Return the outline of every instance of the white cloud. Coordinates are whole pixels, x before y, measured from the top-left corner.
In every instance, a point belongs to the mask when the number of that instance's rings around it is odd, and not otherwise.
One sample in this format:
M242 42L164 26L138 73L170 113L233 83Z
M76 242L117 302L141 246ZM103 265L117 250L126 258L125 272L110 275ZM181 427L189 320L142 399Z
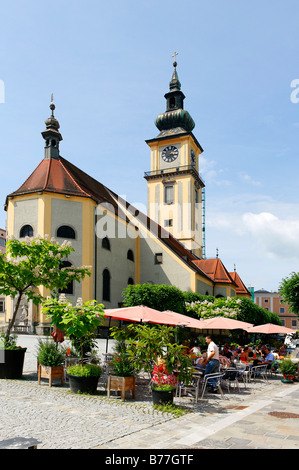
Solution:
M259 250L263 250L266 256L273 259L286 259L299 259L299 219L287 220L289 219L282 219L268 212L262 212L258 214L250 213L243 214L242 219L244 226L251 234L255 239L259 246Z
M239 175L241 179L242 180L255 186L260 186L263 184L260 181L254 180L251 176L244 172L240 172Z
M216 162L212 160L208 160L204 157L200 156L199 167L199 171L200 173L203 177L205 181L211 184L213 184L221 186L229 186L231 185L231 181L227 179L222 177L224 170L220 168L217 168L217 162Z

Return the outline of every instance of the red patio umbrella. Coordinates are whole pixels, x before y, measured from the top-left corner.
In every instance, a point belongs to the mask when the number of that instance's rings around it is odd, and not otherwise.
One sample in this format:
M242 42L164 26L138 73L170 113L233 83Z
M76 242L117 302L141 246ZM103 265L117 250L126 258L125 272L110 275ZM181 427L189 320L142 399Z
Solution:
M225 329L223 330L242 329L248 331L248 327L249 328L253 326L253 324L225 317L219 316L215 317L212 317L204 320L200 320L200 323L202 323L202 329L220 329L218 330Z
M296 331L295 330L278 325L277 325L269 323L265 324L253 326L247 330L250 333L255 333L274 334L288 334L293 333Z
M199 320L194 318L171 311L168 310L166 311L161 312L163 313L175 315L173 316L179 320L177 321L181 321L183 325L187 327L199 329L203 329L204 328L203 324L203 320Z
M138 306L134 306L116 309L108 309L104 310L104 314L106 318L128 321L137 322L151 323L164 324L173 326L186 324L186 320L183 320L178 317L179 314L175 314L175 312L162 312L152 308L145 306L142 305Z
M153 309L149 307L140 305L141 306L135 306L127 307L116 309L108 309L104 310L104 316L109 319L109 328L110 326L110 320L112 319L136 322L163 324L173 326L177 326L184 325L181 320L175 317L174 312L163 312ZM107 337L106 348L106 353L108 350L108 339Z

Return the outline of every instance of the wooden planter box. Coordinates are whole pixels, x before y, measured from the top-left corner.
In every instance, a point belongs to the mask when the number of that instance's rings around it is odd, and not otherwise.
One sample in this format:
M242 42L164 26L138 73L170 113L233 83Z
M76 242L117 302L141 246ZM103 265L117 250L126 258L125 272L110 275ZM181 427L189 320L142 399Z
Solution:
M40 380L41 378L45 378L49 379L49 385L51 388L53 379L61 379L61 385L65 384L64 383L64 367L62 366L54 366L56 367L44 366L38 363L38 384L40 384Z
M135 398L135 387L136 381L135 377L125 377L113 376L109 375L108 377L107 392L107 396L109 399L110 395L110 391L120 391L121 393L121 398L124 402L125 398L125 392L128 391L132 391L132 398Z

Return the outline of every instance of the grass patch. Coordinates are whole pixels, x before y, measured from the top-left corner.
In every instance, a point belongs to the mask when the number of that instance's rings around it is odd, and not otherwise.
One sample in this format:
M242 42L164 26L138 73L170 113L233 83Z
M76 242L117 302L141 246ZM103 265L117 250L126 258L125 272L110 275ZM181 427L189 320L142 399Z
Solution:
M166 404L162 405L153 405L153 408L158 411L160 411L166 413L170 413L175 416L178 417L191 412L190 410L183 408L180 406L172 404Z

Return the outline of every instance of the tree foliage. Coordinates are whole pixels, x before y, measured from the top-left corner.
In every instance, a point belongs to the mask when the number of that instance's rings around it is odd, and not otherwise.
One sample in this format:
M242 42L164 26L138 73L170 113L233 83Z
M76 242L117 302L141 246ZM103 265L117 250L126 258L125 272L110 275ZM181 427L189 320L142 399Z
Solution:
M183 292L176 287L162 284L161 285L146 283L145 284L133 285L128 286L123 292L124 302L124 306L132 306L143 305L160 311L169 310L184 314L185 312L185 301Z
M241 299L234 297L233 298L229 297L225 298L213 298L210 300L196 301L190 303L186 302L186 307L187 311L196 313L199 317L205 319L211 317L220 316L232 318L237 319L240 313L241 309L240 305L241 303Z
M81 355L81 362L83 366L84 350L84 341L89 338L91 333L93 333L102 322L104 318L103 305L98 303L94 300L83 303L82 299L78 299L77 305L73 306L63 295L58 300L53 298L49 299L43 303L43 313L47 315L53 325L64 332L70 338L74 337L78 339L80 343Z
M204 318L212 316L230 316L239 320L249 322L255 325L268 323L281 324L279 316L260 307L246 297L216 298L212 296L206 296L196 293L182 291L176 287L167 285L153 285L148 283L140 285L131 285L126 288L123 293L125 306L129 306L144 305L161 311L170 310L197 318L202 316ZM202 303L201 307L192 308L192 305L198 305Z
M186 353L184 346L180 345L175 342L175 328L162 325L147 325L133 324L126 327L127 352L128 356L136 369L140 370L142 369L151 373L155 364L157 367L157 373L160 381L159 362L160 358L165 360L167 371L172 374L175 369L178 374L178 380L186 381L191 380L191 367L192 363L190 358ZM114 336L118 334L115 331Z
M281 283L279 287L279 294L283 297L284 301L288 303L291 311L299 316L299 273L292 272L287 278L282 279Z
M71 281L80 281L87 275L91 275L89 267L85 266L75 268L74 266L61 268L62 260L66 259L74 249L71 246L70 242L64 241L61 245L53 239L50 240L39 237L33 238L26 237L22 242L16 239L10 239L7 243L6 254L0 254L0 293L16 299L15 307L6 332L5 339L8 342L11 330L14 324L20 303L23 295L37 305L44 299L37 287L43 286L51 291L62 289L66 287Z

